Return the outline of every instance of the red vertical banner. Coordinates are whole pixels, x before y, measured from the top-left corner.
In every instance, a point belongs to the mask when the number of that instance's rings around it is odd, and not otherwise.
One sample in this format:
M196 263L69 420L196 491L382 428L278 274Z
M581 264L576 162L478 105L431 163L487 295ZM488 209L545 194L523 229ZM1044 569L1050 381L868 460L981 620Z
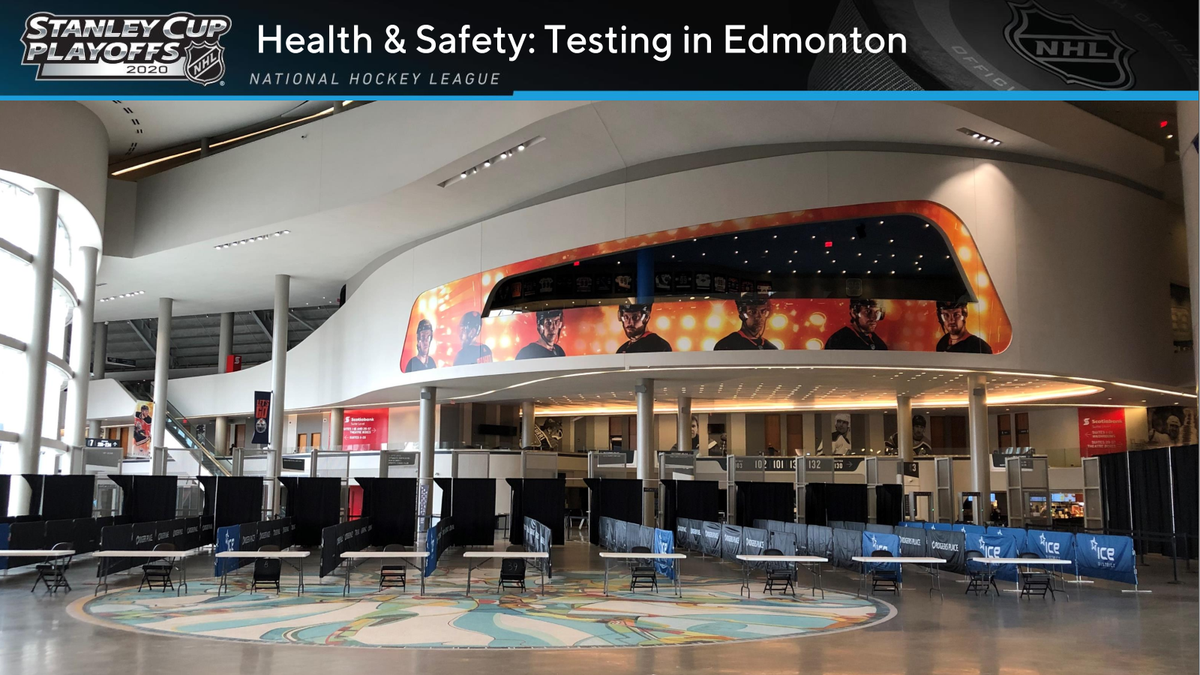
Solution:
M346 451L359 451L380 450L387 443L389 428L389 408L377 409L348 410L344 412L342 449Z
M1090 408L1078 407L1080 453L1082 457L1088 457L1125 451L1127 447L1125 412L1124 408Z
M240 371L242 366L242 355L231 355L233 354L227 356L226 367L226 372L233 372Z

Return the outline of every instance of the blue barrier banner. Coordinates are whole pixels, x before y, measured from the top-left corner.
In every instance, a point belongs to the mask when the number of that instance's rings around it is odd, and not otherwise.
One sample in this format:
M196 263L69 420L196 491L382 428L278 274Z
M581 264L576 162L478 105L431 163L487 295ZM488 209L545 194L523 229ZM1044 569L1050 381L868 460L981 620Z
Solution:
M1083 576L1106 579L1136 585L1137 581L1133 541L1130 537L1103 535L1080 534L1076 536L1076 555L1079 573Z
M991 526L986 530L990 534L999 534L1010 537L1015 541L1018 553L1027 551L1026 544L1027 535L1025 530L1021 528L1015 528Z
M687 548L692 551L701 552L703 549L703 536L702 531L703 521L695 520L689 520L689 524L687 544Z
M1015 538L1009 534L993 533L995 534L965 534L966 544L966 549L979 551L985 558L1017 558L1019 553ZM1015 582L1017 578L1017 574L1015 565L990 566L997 579Z
M1076 561L1075 540L1075 535L1071 533L1035 530L1028 530L1026 536L1025 550L1038 554L1041 558L1071 560Z
M215 550L218 553L225 551L233 551L240 550L241 538L241 525L233 525L216 529ZM214 575L218 577L238 569L241 565L241 560L236 558L228 558L222 559L215 559Z
M710 555L720 557L722 552L721 541L721 524L708 521L703 521L703 534L702 551L704 555Z
M780 550L785 555L795 555L799 554L799 549L795 536L792 532L780 531L770 531L770 547Z
M881 550L890 552L895 557L900 556L900 539L898 535L865 531L861 535L862 556L871 556L873 552ZM878 569L882 571L899 572L901 567L899 564L864 564L864 570L868 572Z
M927 523L916 522L910 521L905 521L900 523L899 527L906 527L924 529Z
M954 531L952 525L945 523L926 523L926 529L938 531Z
M9 524L5 523L6 524L0 524L0 550L8 550L9 530ZM7 569L8 567L6 557L0 557L0 569Z
M721 534L721 554L721 558L737 563L736 556L741 553L742 541L742 526L727 525L722 525Z
M974 534L981 535L987 533L987 528L982 526L967 524L955 524L951 526L952 531L962 532L965 534Z
M682 518L678 518L676 522L675 533L675 537L676 545L681 548L687 548L688 535L689 525L688 527L689 519Z
M440 523L428 529L426 534L427 538L427 543L426 550L429 554L425 561L424 577L431 576L436 569L437 565L438 533Z
M674 537L672 533L668 531L656 528L654 531L654 544L651 550L656 553L674 553ZM662 560L656 561L657 573L665 576L670 579L674 580L674 565L672 561Z

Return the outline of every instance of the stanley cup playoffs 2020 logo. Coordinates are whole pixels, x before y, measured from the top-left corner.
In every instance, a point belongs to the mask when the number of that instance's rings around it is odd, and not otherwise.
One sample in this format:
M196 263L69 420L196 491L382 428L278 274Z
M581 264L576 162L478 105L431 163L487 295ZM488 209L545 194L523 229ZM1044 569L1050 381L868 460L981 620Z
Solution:
M189 13L149 16L93 16L37 13L28 17L22 39L25 48L22 64L38 66L36 80L134 80L189 81L204 85L220 81L225 74L224 51L218 40L231 29L231 18L220 15L197 16Z

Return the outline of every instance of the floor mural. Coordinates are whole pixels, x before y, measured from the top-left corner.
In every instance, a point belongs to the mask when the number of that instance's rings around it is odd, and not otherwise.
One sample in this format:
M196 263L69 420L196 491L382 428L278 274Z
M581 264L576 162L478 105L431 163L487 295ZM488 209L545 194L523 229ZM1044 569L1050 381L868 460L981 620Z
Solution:
M191 581L186 596L127 588L72 604L75 617L107 626L163 634L282 644L334 645L358 647L485 648L631 647L706 644L759 639L795 637L863 628L894 617L896 609L883 601L829 591L824 599L808 595L763 597L760 582L751 600L740 597L738 580L683 576L683 598L672 597L668 581L661 593L628 594L615 582L605 598L601 573L560 573L547 583L545 595L537 594L537 578L530 579L530 593L495 594L495 571L475 579L470 598L464 597L465 574L438 575L428 578L426 594L418 597L416 583L405 592L375 591L376 575L355 573L350 597L342 598L341 577L326 577L326 586L308 582L304 596L297 597L285 576L283 593L248 593L249 584L230 576L230 592L217 597L215 579Z

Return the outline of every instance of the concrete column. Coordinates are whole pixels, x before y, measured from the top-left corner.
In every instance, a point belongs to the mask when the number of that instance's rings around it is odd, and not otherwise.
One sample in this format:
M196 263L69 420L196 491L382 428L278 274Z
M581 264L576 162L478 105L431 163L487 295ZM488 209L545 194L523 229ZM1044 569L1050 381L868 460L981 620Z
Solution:
M432 511L434 460L437 409L436 398L436 387L422 387L420 393L419 416L419 449L420 455L418 509L418 531L423 532L428 529L430 516Z
M535 407L533 401L523 401L521 405L521 448L538 447L535 437L534 429L535 423Z
M981 374L970 374L968 378L968 418L971 466L972 473L971 491L979 493L980 497L973 510L973 522L979 526L986 522L986 507L990 490L990 472L991 460L988 439L988 420L986 398L986 377Z
M36 188L35 192L39 203L38 229L39 253L33 257L32 268L34 273L32 326L25 353L27 366L25 418L18 445L18 469L15 474L38 474L41 445L50 315L53 292L53 267L56 239L59 191L48 188ZM8 514L29 515L29 502L33 492L26 481L17 478L11 481Z
M97 419L88 421L88 429L87 431L88 437L95 438L101 438L101 421Z
M677 449L681 452L687 452L691 451L691 398L686 396L680 396L678 400L676 421Z
M282 457L286 444L284 436L286 419L285 405L286 363L288 343L290 276L278 273L275 277L274 322L272 334L272 396L270 412L269 440L272 450L269 477L278 478L282 472ZM280 491L276 481L272 481L271 500L272 514L280 514Z
M333 450L341 450L343 445L344 413L344 408L332 408L330 415L330 426L329 439L326 445L326 449Z
M92 351L92 379L104 379L106 372L107 345L108 327L108 322L102 322L94 325L94 335Z
M80 251L83 267L82 283L79 292L79 302L74 313L70 364L74 373L68 388L68 398L66 426L66 442L71 452L70 473L79 474L84 472L84 449L87 427L87 408L94 312L98 250L93 247L81 247Z
M168 384L170 364L170 345L172 322L173 298L160 298L156 348L155 375L153 386L153 398L154 406L151 433L152 461L152 474L165 476L168 456L165 446L165 425L168 403Z
M1193 336L1200 335L1200 244L1200 232L1198 232L1198 217L1200 217L1200 197L1197 193L1197 186L1200 182L1200 170L1198 166L1197 150L1194 145L1200 125L1200 104L1195 100L1177 102L1177 115L1179 152L1183 185L1183 196L1188 248L1188 259L1192 308ZM1196 369L1197 382L1200 382L1200 358L1195 358L1193 365Z
M221 313L220 321L217 370L218 375L228 372L227 367L228 357L231 353L234 323L234 314L230 312ZM227 416L217 416L214 421L215 432L214 437L214 447L217 454L222 456L229 450L229 420Z
M912 434L912 410L911 397L906 394L897 394L897 441L898 455L902 461L908 462L913 461L914 453Z
M816 430L817 422L817 415L812 413L802 413L802 420L803 454L815 454L817 446Z
M636 408L637 476L643 483L643 492L642 525L652 526L656 524L654 509L654 494L649 489L657 489L658 481L654 473L653 460L655 452L655 441L653 408L654 396L654 381L650 379L639 379L635 387Z

